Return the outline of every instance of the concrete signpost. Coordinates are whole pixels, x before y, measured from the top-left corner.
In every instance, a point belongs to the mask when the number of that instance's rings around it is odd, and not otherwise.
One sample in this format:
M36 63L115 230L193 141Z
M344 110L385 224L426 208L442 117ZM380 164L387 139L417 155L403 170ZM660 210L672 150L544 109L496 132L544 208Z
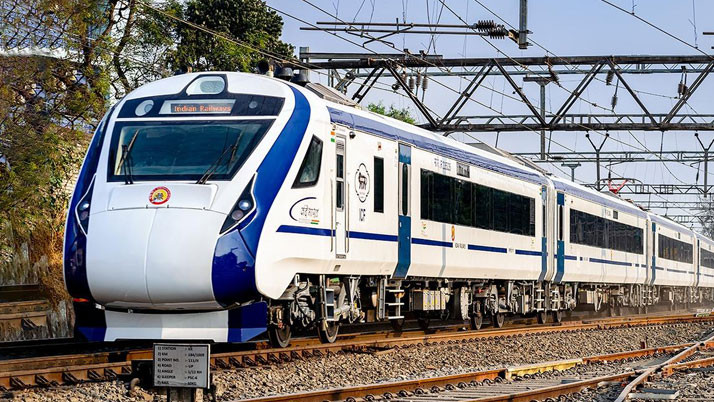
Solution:
M210 387L210 344L184 344L158 343L154 345L153 378L155 387L166 387L168 391L168 402L195 402L195 390L199 388L206 389Z

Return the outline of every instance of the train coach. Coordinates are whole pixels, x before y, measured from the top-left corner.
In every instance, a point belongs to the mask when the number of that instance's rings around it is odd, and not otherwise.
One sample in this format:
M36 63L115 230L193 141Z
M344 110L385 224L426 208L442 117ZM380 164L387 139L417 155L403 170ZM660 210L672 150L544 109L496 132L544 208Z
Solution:
M297 85L261 75L228 72L184 74L147 84L130 93L108 112L93 135L69 208L65 235L64 274L66 286L75 301L77 334L91 340L168 339L244 342L266 332L274 346L287 346L294 331L314 330L324 342L333 342L343 323L389 320L398 329L408 317L427 327L431 319L457 318L479 329L486 318L499 327L508 315L536 315L539 321L561 320L563 313L578 308L619 310L622 306L644 309L655 304L696 303L711 299L714 282L714 242L664 218L645 212L628 202L548 175L502 153L476 148L402 122L361 110L320 84Z

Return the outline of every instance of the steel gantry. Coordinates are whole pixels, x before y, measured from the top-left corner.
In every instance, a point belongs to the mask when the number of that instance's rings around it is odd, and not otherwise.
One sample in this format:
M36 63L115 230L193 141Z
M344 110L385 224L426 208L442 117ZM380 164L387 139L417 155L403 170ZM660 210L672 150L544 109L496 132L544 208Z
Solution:
M581 56L559 57L448 58L438 55L399 53L376 54L366 53L326 53L306 52L300 54L301 60L309 61L310 68L330 70L340 78L340 88L344 91L352 84L357 85L357 78L371 78L377 70L387 69L398 82L394 89L406 92L427 122L424 127L433 131L450 132L567 131L613 131L622 130L655 131L685 130L694 131L714 131L714 113L706 114L679 113L714 68L714 59L705 55ZM598 75L605 75L609 85L615 77L641 110L637 113L572 114L568 112ZM495 114L485 115L465 115L460 113L467 101L472 98L486 77L495 75L503 76L518 99L526 105L530 113L514 115ZM677 101L670 109L660 112L653 112L626 80L627 75L651 75L660 73L695 74L696 78L688 85L680 86ZM416 74L413 69L421 69L418 74L426 77L449 76L469 77L470 83L459 94L443 116L438 116L416 96L413 86L409 87L407 77ZM524 94L514 77L528 75L527 81L534 81L544 85L548 82L559 82L559 77L567 74L583 76L580 81L554 113L548 114L534 105ZM361 80L357 92L360 100L375 84L377 80Z

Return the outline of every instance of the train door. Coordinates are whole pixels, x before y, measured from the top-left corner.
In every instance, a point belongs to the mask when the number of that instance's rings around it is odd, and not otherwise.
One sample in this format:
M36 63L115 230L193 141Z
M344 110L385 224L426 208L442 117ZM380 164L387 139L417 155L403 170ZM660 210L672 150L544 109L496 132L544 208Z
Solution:
M409 268L411 260L411 175L411 147L403 144L399 144L398 201L398 263L394 275L397 278L405 278Z
M652 241L651 240L653 236L650 230L648 230L650 227L650 222L647 218L644 233L644 239L645 243L644 247L645 255L645 265L649 268L651 264L650 256L652 255L652 249L651 245ZM645 284L651 284L652 278L652 269L645 269L646 273Z
M345 258L348 250L347 242L348 240L348 232L347 198L348 192L347 187L347 183L345 179L346 173L346 151L345 146L346 144L345 137L336 136L336 157L335 180L335 196L334 213L335 219L334 223L335 251L337 258Z
M564 275L565 253L565 218L566 220L565 211L565 194L562 192L557 192L556 197L556 229L555 227L556 235L556 274L554 280L558 282L562 281Z
M650 284L654 285L656 280L656 265L657 243L656 223L648 219L648 229L651 224L651 230L648 230L650 237L648 243L648 247L647 249L650 257L649 257L648 261L650 269L648 270L651 274L649 280L650 278Z

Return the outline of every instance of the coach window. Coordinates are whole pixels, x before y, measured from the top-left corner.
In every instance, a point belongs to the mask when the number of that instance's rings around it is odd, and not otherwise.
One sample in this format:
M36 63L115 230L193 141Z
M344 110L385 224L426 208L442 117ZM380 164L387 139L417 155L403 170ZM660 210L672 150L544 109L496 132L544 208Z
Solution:
M493 192L491 188L475 184L473 186L474 216L474 226L478 228L489 230L493 230L493 219L492 196Z
M402 163L402 190L401 211L402 211L401 215L409 216L409 165L406 163Z
M384 162L383 158L374 157L374 212L384 213Z
M336 208L341 211L344 206L345 183L344 182L344 154L337 154L336 157Z
M457 225L468 226L472 226L473 219L472 216L472 209L473 205L472 200L472 194L471 183L461 180L455 180L454 185L454 203L456 210L455 215L455 222Z
M293 186L293 188L298 188L314 186L319 179L321 163L322 150L323 144L321 140L313 136L306 154L302 162Z

